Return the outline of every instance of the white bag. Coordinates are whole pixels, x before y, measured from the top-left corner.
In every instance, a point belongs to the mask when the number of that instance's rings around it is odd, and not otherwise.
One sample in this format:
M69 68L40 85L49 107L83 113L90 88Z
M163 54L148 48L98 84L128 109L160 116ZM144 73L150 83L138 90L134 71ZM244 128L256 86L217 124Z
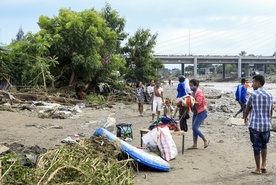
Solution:
M143 142L146 147L152 152L159 152L157 143L159 136L159 130L158 128L154 128L154 129L150 131L142 137Z
M157 143L159 149L161 154L161 157L167 161L169 161L173 159L177 156L177 148L175 143L170 132L169 128L167 127L162 127L164 128L159 128L159 135Z

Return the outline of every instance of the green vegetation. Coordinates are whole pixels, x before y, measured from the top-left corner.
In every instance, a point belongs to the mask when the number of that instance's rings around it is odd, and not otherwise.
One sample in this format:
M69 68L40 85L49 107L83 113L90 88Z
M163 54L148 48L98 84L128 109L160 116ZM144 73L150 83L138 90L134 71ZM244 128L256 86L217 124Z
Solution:
M13 51L9 53L0 52L0 62L1 66L0 73L0 79L4 79L17 86L31 86L47 88L52 87L54 88L67 86L71 87L78 82L82 82L97 86L97 83L121 80L134 82L139 81L148 82L150 78L158 78L156 70L163 67L162 63L153 58L153 49L156 43L157 34L151 34L150 30L139 28L133 36L130 36L124 31L126 22L125 18L121 17L118 12L112 9L108 3L100 12L94 9L87 9L80 12L76 12L70 9L60 9L58 16L50 17L40 15L38 22L40 29L37 33L28 32L26 35L21 28L9 47ZM120 46L123 39L126 42L124 46Z
M80 144L65 145L56 149L49 150L45 153L40 155L35 165L30 160L28 165L23 166L21 162L22 161L22 157L10 154L2 158L2 171L3 173L0 179L0 182L4 184L31 185L35 184L39 185L68 184L82 184L105 185L113 184L116 185L128 184L129 185L134 184L133 167L132 169L133 159L125 159L119 160L119 157L122 156L121 152L115 142L108 141L105 137L95 137L95 138L87 140Z

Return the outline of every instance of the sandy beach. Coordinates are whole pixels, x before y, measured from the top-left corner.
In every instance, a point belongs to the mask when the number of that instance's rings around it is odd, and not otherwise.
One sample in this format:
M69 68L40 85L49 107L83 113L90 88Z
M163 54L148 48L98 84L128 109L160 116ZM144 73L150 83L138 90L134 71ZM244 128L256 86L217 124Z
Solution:
M205 91L207 95L221 94L223 96L218 99L207 99L209 109L208 116L201 128L205 135L211 142L209 147L204 150L203 141L199 140L199 149L195 150L187 150L188 147L192 145L191 119L188 120L189 129L185 138L185 148L184 155L181 154L181 137L177 136L173 136L175 142L178 150L178 155L175 160L169 161L171 168L170 172L138 171L135 175L135 184L140 185L178 184L201 185L205 184L216 185L225 184L234 185L238 184L251 185L265 184L270 185L276 184L276 134L271 131L271 138L268 147L268 154L267 169L268 173L260 175L254 175L249 172L255 169L255 164L247 126L232 124L236 122L242 122L240 114L236 120L231 117L239 110L239 105L234 99L234 93L237 83L213 83L209 82L200 84L201 88ZM137 104L134 102L129 104L115 103L112 108L103 108L99 109L91 108L82 108L82 113L79 113L69 119L42 119L37 117L37 112L31 112L27 110L14 112L0 111L1 134L0 139L0 143L11 143L15 142L30 146L36 145L46 148L51 148L57 145L61 145L61 140L69 136L73 137L73 133L82 133L85 137L89 138L97 128L104 125L108 116L113 115L116 119L116 123L130 123L132 126L134 137L131 143L134 146L140 146L140 135L139 130L143 128L148 128L151 120L151 113L147 104L144 105L144 117L140 117L137 108ZM175 102L176 90L176 82L174 86L162 85L165 91L164 96L170 98ZM267 83L264 87L268 89L275 98L276 93L276 85ZM221 111L222 104L227 106L227 111Z

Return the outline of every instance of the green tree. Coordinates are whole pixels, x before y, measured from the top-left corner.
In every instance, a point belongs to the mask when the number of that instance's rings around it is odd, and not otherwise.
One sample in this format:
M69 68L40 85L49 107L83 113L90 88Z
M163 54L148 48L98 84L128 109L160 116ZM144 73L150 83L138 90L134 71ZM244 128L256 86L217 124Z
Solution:
M0 51L0 80L4 79L8 81L10 81L12 77L12 68L14 67L13 62L14 61L10 60L9 55L8 53Z
M246 51L242 51L238 54L241 56L244 56L248 53Z
M205 68L199 68L198 70L198 74L202 75L205 74Z
M77 12L67 9L60 9L59 14L57 17L50 18L45 16L40 16L39 21L40 30L39 35L50 44L50 54L59 57L59 64L56 69L55 74L57 76L61 76L65 82L66 82L70 85L79 80L84 81L100 81L111 73L116 67L121 69L124 65L124 61L122 57L118 56L113 57L112 55L116 45L118 36L116 32L112 30L108 27L106 22L97 11L93 9ZM59 75L60 71L62 71L63 75ZM107 63L112 63L111 65L107 65Z
M227 74L233 72L237 72L237 67L234 66L236 65L230 64L226 64L225 67L225 71ZM223 65L217 65L217 68L216 69L218 74L222 74L223 69Z
M20 27L18 33L16 35L16 41L19 41L24 40L25 35L24 34L22 27Z
M153 49L156 44L156 42L157 34L151 34L149 29L143 30L145 29L138 29L134 35L128 39L128 41L124 49L124 53L128 56L126 60L127 62L128 71L126 75L126 79L128 79L133 82L133 81L137 81L148 82L150 78L151 79L154 78L155 79L159 77L156 71L159 69L164 67L161 61L159 60L155 60L153 56Z
M120 16L118 12L114 10L112 10L111 6L107 3L106 2L105 8L102 9L100 13L100 14L105 20L107 25L111 30L116 32L118 37L116 45L116 51L120 52L120 42L125 39L126 39L128 35L124 30L126 22L125 18L121 17Z
M24 39L19 41L15 40L11 45L13 52L11 52L10 57L16 67L12 69L13 73L14 81L16 85L41 86L46 90L47 83L53 82L53 76L51 72L51 67L55 67L56 64L58 64L56 57L49 54L49 43L47 42L38 34L33 35L32 33L28 33Z

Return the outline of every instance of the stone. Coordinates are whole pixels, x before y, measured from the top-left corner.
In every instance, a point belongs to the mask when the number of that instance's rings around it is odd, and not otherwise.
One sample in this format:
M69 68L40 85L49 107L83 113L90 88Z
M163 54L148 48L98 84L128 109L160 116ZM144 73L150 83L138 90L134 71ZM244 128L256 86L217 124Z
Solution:
M7 153L5 152L9 151L9 148L3 145L0 145L0 154Z
M231 117L230 118L226 120L224 124L228 125L229 126L245 126L244 121L244 119Z

